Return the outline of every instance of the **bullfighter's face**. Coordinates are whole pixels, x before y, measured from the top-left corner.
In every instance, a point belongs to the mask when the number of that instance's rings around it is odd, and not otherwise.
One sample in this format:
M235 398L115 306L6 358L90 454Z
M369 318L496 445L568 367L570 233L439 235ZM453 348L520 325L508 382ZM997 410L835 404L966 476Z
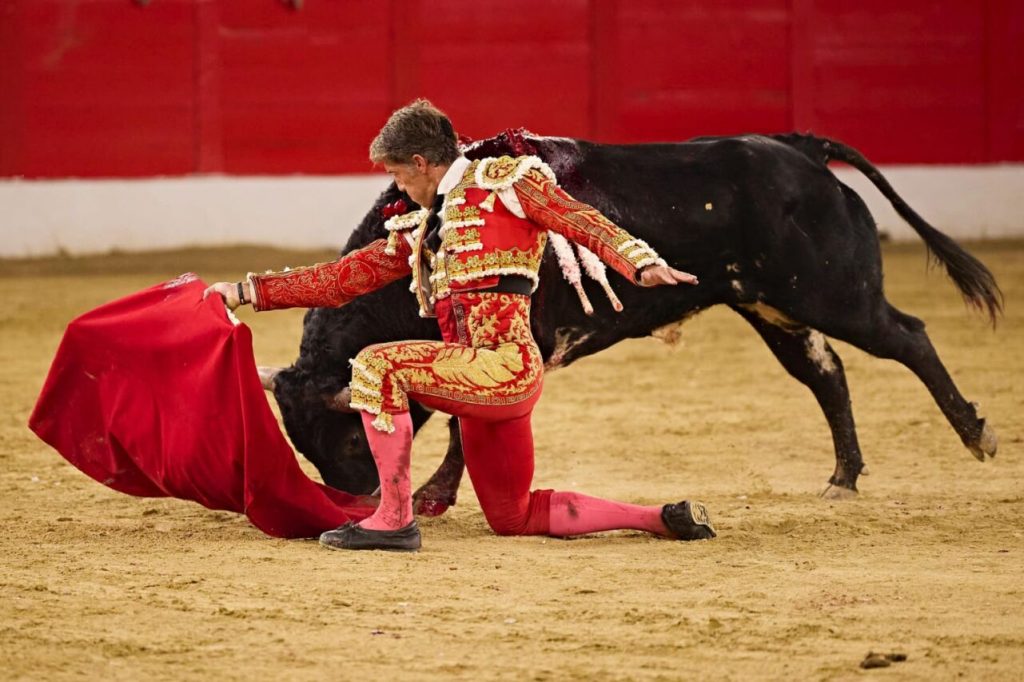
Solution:
M413 156L411 161L407 163L397 163L386 161L382 164L385 169L394 179L399 189L403 191L414 201L422 207L431 207L445 169L439 167L429 163L425 158L417 154Z

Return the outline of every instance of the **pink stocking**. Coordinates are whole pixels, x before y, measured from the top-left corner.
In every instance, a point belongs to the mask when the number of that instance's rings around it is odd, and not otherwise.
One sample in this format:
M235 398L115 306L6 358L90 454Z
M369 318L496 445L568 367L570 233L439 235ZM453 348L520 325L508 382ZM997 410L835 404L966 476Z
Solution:
M667 537L668 533L661 519L661 506L650 507L610 501L572 492L554 492L550 499L550 535L564 537L608 530L625 529L640 530Z
M389 433L378 431L372 424L375 416L364 411L361 415L365 432L378 470L381 485L379 506L371 516L357 524L367 530L395 530L405 527L413 521L413 515L409 467L413 434L413 426L409 411L391 415L395 431Z

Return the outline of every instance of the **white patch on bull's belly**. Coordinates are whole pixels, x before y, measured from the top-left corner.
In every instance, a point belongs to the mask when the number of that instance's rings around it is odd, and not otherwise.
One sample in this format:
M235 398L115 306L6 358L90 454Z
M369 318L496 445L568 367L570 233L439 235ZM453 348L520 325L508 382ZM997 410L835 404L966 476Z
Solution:
M569 328L561 328L556 330L555 335L555 346L551 355L545 363L545 371L551 371L562 366L565 356L575 348L592 336L594 332L590 332L577 337L573 338L573 334L576 330Z
M826 345L827 342L825 336L820 332L812 330L808 336L806 343L806 350L808 358L818 366L819 370L823 373L829 374L834 373L837 369L832 355Z
M780 311L763 303L758 302L753 304L740 304L740 307L753 313L768 323L786 330L793 330L802 328L805 326L793 320Z
M666 344L673 347L679 344L682 339L682 335L681 330L684 324L697 314L700 311L692 311L679 320L654 329L649 336L660 340Z

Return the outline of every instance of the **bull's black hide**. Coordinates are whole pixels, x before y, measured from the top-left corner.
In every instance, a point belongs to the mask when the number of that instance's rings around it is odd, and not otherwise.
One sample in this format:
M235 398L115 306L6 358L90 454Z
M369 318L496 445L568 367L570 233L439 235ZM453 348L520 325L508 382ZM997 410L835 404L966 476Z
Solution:
M853 149L833 141L803 135L702 138L685 143L626 146L602 145L562 138L503 136L475 144L466 155L475 158L528 151L546 160L570 194L594 206L631 233L649 242L672 266L699 276L700 285L638 289L610 270L611 281L626 308L616 314L594 281L586 283L596 314L587 317L549 249L542 266L541 287L535 295L531 326L549 367L562 366L630 337L642 337L716 304L728 305L752 325L790 374L811 388L821 406L833 434L837 462L829 483L837 490L854 491L863 466L842 363L824 336L841 339L876 356L900 361L921 378L966 446L980 459L995 453L995 436L956 388L929 341L922 322L893 308L884 298L878 236L875 223L860 197L831 173L826 163L839 159L865 172L925 241L933 257L943 265L968 302L986 311L994 320L1001 310L1001 294L989 270L910 209L869 162ZM420 319L405 279L339 309L317 309L307 312L298 361L278 375L275 390L288 433L296 447L315 464L327 484L355 493L369 493L377 487L376 471L357 416L330 410L323 400L349 384L349 360L368 344L397 340L440 338L435 321ZM385 235L381 208L403 196L394 185L384 192L345 245L344 253ZM457 437L432 494L453 494L462 468ZM413 419L418 428L430 416L417 406Z

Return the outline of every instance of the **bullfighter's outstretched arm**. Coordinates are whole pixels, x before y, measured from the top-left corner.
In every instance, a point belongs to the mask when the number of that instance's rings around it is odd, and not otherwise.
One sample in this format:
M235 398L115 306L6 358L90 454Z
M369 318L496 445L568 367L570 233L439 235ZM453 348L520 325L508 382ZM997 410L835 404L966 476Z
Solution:
M665 261L644 241L636 238L615 224L593 207L575 199L560 187L549 177L537 169L531 169L512 185L521 206L527 218L541 226L584 246L626 278L636 283L640 282L639 271L650 265L666 266Z
M261 311L288 308L339 307L361 295L369 293L411 273L409 262L411 248L404 238L394 239L379 239L332 262L265 274L250 274L248 280L254 310Z

